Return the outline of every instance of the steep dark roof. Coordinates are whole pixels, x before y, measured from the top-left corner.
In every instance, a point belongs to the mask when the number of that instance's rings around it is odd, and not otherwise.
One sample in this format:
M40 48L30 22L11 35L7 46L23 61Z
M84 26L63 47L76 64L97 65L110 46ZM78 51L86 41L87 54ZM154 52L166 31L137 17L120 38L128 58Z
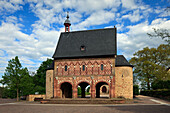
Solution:
M123 55L117 55L116 60L115 66L117 67L120 66L128 66L132 67L134 66L130 64Z
M53 70L54 68L54 60L49 66L49 68L48 66L46 70Z
M53 56L53 58L59 59L62 58L70 58L81 57L85 57L104 56L110 56L115 55L117 54L116 35L116 28L107 28L105 29L89 30L70 32L65 32L61 33L55 52ZM81 50L81 47L85 49L86 50Z

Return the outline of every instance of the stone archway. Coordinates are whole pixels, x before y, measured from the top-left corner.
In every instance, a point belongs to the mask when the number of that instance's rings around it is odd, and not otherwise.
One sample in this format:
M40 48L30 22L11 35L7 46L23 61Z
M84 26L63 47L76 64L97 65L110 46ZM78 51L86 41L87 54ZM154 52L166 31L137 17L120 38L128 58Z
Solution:
M66 82L62 83L60 88L61 90L61 97L64 98L72 98L72 85L70 83Z
M96 98L100 98L101 97L100 93L101 95L101 88L103 91L103 87L105 87L105 90L104 88L105 92L104 90L105 93L107 90L108 94L106 97L109 97L109 93L108 90L109 92L109 87L106 88L106 86L108 86L110 85L106 82L102 82L104 81L100 82L97 83L95 89L96 87ZM102 85L102 89L101 87Z
M102 89L102 93L106 93L107 90L105 85L104 87L103 85Z
M77 84L77 89L79 85L81 89L81 98L86 98L86 94L85 93L86 87L90 85L88 82L81 82Z

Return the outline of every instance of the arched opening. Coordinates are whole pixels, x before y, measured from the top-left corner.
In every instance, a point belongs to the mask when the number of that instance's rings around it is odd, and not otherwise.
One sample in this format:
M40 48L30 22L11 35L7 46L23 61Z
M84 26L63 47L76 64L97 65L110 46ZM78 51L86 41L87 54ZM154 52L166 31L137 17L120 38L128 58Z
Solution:
M62 92L62 98L72 98L72 85L69 83L67 82L63 82L65 83L62 83L60 88Z
M106 89L107 90L105 85L104 87L103 85L102 89L102 93L106 93Z
M90 98L90 84L86 82L82 82L78 84L77 89L78 92L77 93L79 98Z
M99 97L105 98L109 98L109 87L108 83L104 82L100 82L96 84L96 98L101 98Z

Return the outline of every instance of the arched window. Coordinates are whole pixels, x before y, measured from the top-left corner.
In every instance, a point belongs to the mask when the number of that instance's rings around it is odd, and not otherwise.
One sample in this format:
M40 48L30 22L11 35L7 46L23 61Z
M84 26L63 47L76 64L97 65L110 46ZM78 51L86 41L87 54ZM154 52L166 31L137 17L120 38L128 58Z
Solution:
M84 64L82 69L83 69L84 72L85 70L85 66Z
M67 65L65 65L65 71L67 71Z
M101 69L103 72L103 64L101 64Z

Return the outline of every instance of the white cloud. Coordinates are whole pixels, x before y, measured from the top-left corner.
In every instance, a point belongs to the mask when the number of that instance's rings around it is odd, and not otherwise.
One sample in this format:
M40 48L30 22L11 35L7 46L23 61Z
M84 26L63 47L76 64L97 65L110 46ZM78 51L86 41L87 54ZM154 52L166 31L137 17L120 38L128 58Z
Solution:
M5 56L4 51L0 50L0 56L4 56L4 54Z
M122 18L127 18L132 22L137 22L143 18L142 14L141 16L139 10L135 10L135 11L132 12L134 13L127 14L122 16Z
M129 9L136 9L138 7L135 2L135 0L121 0L122 2L122 6Z
M155 27L169 28L169 21L165 19L157 19L153 21L150 26L147 22L140 23L126 27L123 18L128 18L132 23L137 22L144 18L147 21L149 14L154 10L149 6L144 4L140 1L136 2L136 0L73 0L24 0L25 2L21 0L11 0L8 2L4 0L0 2L0 15L8 12L12 13L19 10L22 10L23 5L27 3L30 5L29 10L33 12L38 19L38 20L31 25L33 29L31 34L22 33L22 29L23 25L18 23L20 22L24 23L23 19L19 17L12 16L2 17L6 19L0 23L0 64L3 66L7 66L7 61L16 56L18 56L23 64L28 67L38 67L42 61L46 60L46 58L51 58L55 50L56 46L60 33L64 31L64 26L62 26L66 18L66 11L70 10L70 18L72 26L71 25L71 30L82 30L97 26L98 25L105 25L104 27L114 27L114 21L116 21L118 32L123 31L129 29L129 31L125 33L118 33L118 49L121 50L126 57L130 58L135 51L142 48L147 46L151 47L155 47L164 41L160 39L151 39L145 34L148 32L152 32L152 28ZM156 11L156 13L161 13L159 7ZM0 73L5 69L5 67L0 68ZM109 25L107 24L113 21L113 24ZM117 11L121 9L121 12Z
M22 0L14 0L6 1L8 0L4 0L0 1L0 14L0 15L5 13L1 13L1 12L5 11L9 13L9 12L12 13L18 10L22 9L22 6L19 5L23 4Z
M76 13L75 11L71 11L70 13L70 17L72 24L75 24L81 22L81 24L83 24L81 28L83 28L89 25L90 22L92 23L90 25L99 25L99 24L108 22L111 20L110 18L114 19L113 16L117 10L117 7L119 7L121 3L120 0L100 0L100 2L97 0L74 0L66 0L60 1L50 0L48 1L37 1L37 3L31 5L33 11L39 19L34 25L34 26L43 29L41 28L47 27L47 29L50 28L52 28L52 24L55 23L63 25L64 19L65 21L66 13L61 9L65 9L69 8L73 10L76 10ZM81 18L85 16L89 16L89 18L85 20L87 22L83 22L85 21ZM95 21L93 16L98 17ZM113 13L110 17L110 14L109 13ZM75 28L79 28L80 26L75 27ZM33 1L28 1L31 2ZM83 14L84 16L81 15ZM96 21L97 19L97 23ZM107 14L104 14L105 13ZM103 22L104 21L106 22Z
M17 4L24 4L23 0L10 0L10 3Z
M97 12L96 12L90 15L87 19L80 23L74 26L73 25L73 29L78 30L76 29L81 29L82 27L82 29L90 26L99 25L108 23L113 20L114 20L115 14L113 12L107 11L99 11Z
M159 28L170 29L170 20L162 19L157 19L153 21L152 21L151 25L148 25L148 22L146 22L139 24L131 26L128 26L129 30L127 33L124 33L118 34L118 50L121 50L124 55L128 58L131 58L134 53L135 52L144 48L145 47L157 47L162 43L166 43L160 38L149 38L147 35L147 33L149 33L153 32L153 29L151 28Z
M7 17L6 18L6 22L11 23L17 23L17 18L14 16L9 16Z
M34 64L36 63L22 56L23 57L19 58L21 63L28 64Z

